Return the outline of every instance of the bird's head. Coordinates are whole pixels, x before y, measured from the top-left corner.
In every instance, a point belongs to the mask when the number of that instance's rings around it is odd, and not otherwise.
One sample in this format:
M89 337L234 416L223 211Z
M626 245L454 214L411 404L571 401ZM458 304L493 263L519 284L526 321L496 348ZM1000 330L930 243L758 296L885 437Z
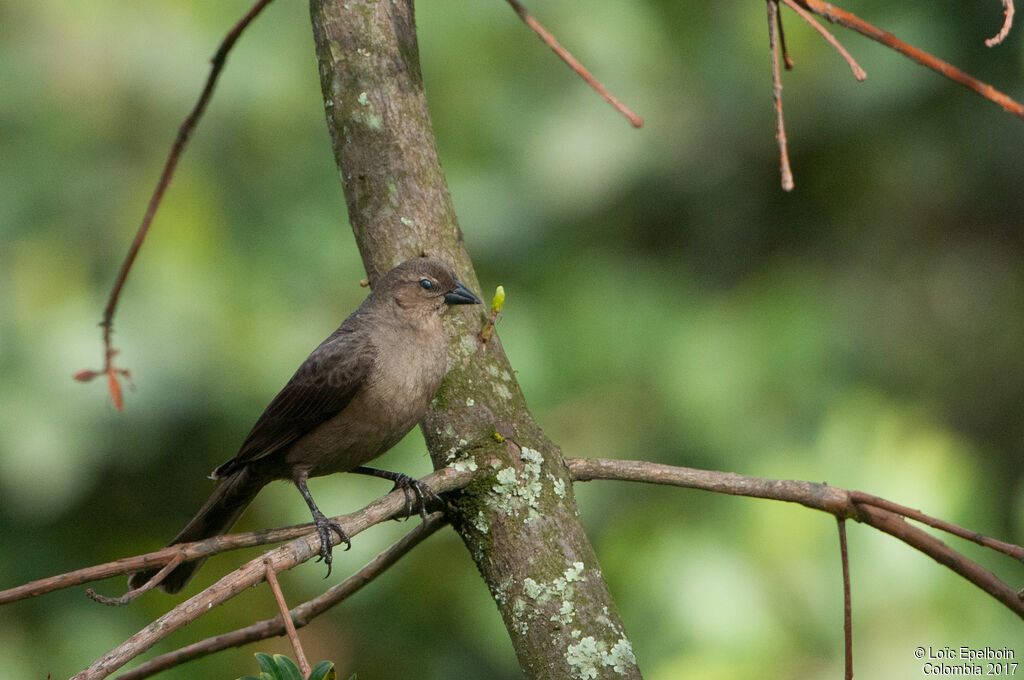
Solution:
M439 260L430 258L416 258L402 263L383 276L377 285L376 290L393 298L398 306L407 309L417 309L425 312L432 311L442 314L449 305L476 304L482 302L472 292L456 279L454 272L447 264Z

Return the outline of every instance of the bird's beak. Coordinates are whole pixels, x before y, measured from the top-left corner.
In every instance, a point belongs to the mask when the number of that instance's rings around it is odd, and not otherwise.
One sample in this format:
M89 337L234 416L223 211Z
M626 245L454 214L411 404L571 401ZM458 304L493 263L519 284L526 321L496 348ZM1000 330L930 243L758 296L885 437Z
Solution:
M478 298L467 288L460 282L456 279L455 284L455 289L445 294L444 296L446 303L451 305L462 304L480 304L481 300Z

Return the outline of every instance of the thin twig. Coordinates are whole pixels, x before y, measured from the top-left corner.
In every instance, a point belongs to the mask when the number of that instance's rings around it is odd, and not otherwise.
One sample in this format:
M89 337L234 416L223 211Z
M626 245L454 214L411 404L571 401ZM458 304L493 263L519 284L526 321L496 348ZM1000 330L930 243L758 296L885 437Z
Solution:
M787 46L783 26L782 12L776 12L779 41L784 66L787 71L793 69L794 64L790 57Z
M866 73L849 53L828 30L817 21L809 12L799 5L793 0L781 0L783 2L823 36L825 40L837 50L847 63L858 81L864 81L867 77Z
M448 523L442 513L433 513L423 522L340 584L334 586L318 596L291 609L289 615L297 628L303 628L318 616L346 599L372 581L428 537ZM211 637L171 652L156 657L119 676L117 680L142 680L165 670L228 648L237 647L284 634L285 630L281 622L281 617L273 617L231 632Z
M906 517L940 530L1000 552L1017 560L1024 562L1024 547L994 539L943 520L932 517L912 508L873 495L858 491L851 491L850 495L853 503L872 505Z
M900 514L881 507L857 502L850 491L826 485L801 481L763 479L730 473L701 470L640 461L573 458L565 460L575 481L610 479L663 484L714 491L720 493L793 502L840 517L850 518L888 533L954 571L1002 603L1019 616L1024 618L1024 602L1017 592L992 573L927 533L908 524Z
M795 0L815 14L859 33L897 51L912 60L968 88L987 99L1001 106L1004 110L1024 119L1024 106L991 86L976 79L952 65L902 41L886 31L880 29L852 14L821 0Z
M81 381L87 381L99 375L107 375L108 387L116 409L121 411L123 407L119 377L128 377L128 372L115 366L113 360L117 352L112 345L113 320L123 287L172 178L183 151L210 99L229 52L244 30L272 0L258 0L225 36L211 61L211 69L198 101L180 127L140 225L132 242L109 296L100 325L103 330L104 362L102 371L80 370L75 377Z
M86 594L90 599L109 606L122 606L127 604L162 582L165 577L169 573L184 561L184 555L180 551L175 557L141 586L135 589L130 590L122 596L115 598L110 597L99 594L91 588L86 589Z
M626 117L634 127L638 128L643 125L643 119L634 113L609 91L576 59L558 42L556 38L539 23L518 0L506 0L524 23L534 31L548 47L554 51L564 62L619 112Z
M839 536L842 567L844 602L844 622L845 676L846 680L853 680L854 675L853 668L852 606L851 601L850 569L849 568L848 549L845 518L837 517L838 532Z
M989 47L993 47L1002 43L1008 35L1012 27L1013 19L1015 10L1013 0L1002 0L1004 11L1004 22L999 32L993 37L985 40L985 45Z
M781 185L785 191L791 191L794 187L794 183L788 155L788 146L785 130L782 100L782 91L780 61L778 51L778 16L779 10L777 0L766 0L767 7L773 88L773 99L776 116L776 138L779 145Z
M264 578L267 559L277 573L306 562L319 554L320 538L315 530L242 565L199 593L181 603L95 661L90 666L74 676L72 680L101 680L181 627L190 623L214 607L225 602L246 589L259 584ZM402 490L395 490L368 505L360 512L333 518L349 537L353 537L374 525L406 513L406 498ZM482 467L476 472L462 472L447 467L421 480L439 493L461 488L487 471ZM430 479L435 479L440 483L430 484ZM339 540L337 536L331 535L334 542Z
M312 522L282 528L224 535L190 543L172 545L150 553L85 568L35 581L0 592L0 605L41 595L58 590L166 564L180 558L185 561L233 550L288 541L307 535L314 531ZM456 471L452 468L444 468L419 480L440 493L446 493L462 488L474 478L474 473ZM340 517L340 521L354 521L372 509L372 504L357 512ZM405 499L401 491L395 491L395 497ZM400 514L404 514L404 503Z
M264 559L265 577L279 609L280 617L297 659L299 668L303 678L309 678L311 668L304 652L288 607L273 567L270 560Z

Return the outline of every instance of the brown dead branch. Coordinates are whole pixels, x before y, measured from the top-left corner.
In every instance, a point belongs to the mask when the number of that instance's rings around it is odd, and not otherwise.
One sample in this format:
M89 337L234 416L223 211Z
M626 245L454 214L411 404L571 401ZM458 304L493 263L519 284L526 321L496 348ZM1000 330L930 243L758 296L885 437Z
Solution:
M73 378L85 382L101 375L107 376L108 388L115 408L119 411L124 408L120 378L130 379L130 372L114 365L114 358L118 351L112 346L113 320L118 302L128 275L147 236L153 220L172 178L183 151L208 104L229 52L244 30L272 0L258 0L225 36L211 61L211 69L204 87L194 107L180 127L140 225L132 242L109 296L100 325L103 330L104 356L103 368L98 371L85 369L77 372Z
M289 615L296 628L301 628L309 624L313 619L341 602L371 582L421 542L447 524L442 513L434 513L405 536L340 584L333 586L320 595L291 609ZM228 648L238 647L262 640L283 635L286 631L279 616L258 622L237 630L208 638L171 652L160 655L118 676L118 680L142 680L165 670Z
M528 11L519 0L506 0L524 23L535 32L548 47L553 51L579 76L618 111L627 118L634 127L638 128L643 125L643 119L632 111L608 90L570 53L558 42L556 38L541 25Z
M1024 106L993 87L976 79L948 63L924 51L905 43L892 34L874 26L853 14L821 0L796 0L796 2L812 12L832 22L853 30L894 50L914 61L970 89L985 98L999 105L1005 110L1024 119Z
M768 23L769 33L769 45L771 60L774 108L776 113L776 137L779 148L781 181L782 188L786 191L791 191L794 187L794 183L788 155L788 147L783 114L781 72L779 54L779 38L780 34L779 9L777 0L767 0Z
M764 479L724 472L709 471L640 461L575 458L566 460L575 481L587 481L597 479L636 481L701 489L721 493L792 502L872 526L901 540L957 573L1002 603L1019 616L1024 618L1024 601L1015 590L990 572L926 532L909 524L896 503L885 509L876 502L867 502L859 493L827 485L801 481ZM977 533L946 523L941 524L956 528L956 535ZM1012 552L1024 551L1023 547L1012 545ZM990 548L989 541L975 541ZM944 526L931 525L944 530Z
M991 38L985 40L985 45L989 47L993 47L1002 43L1008 35L1012 27L1015 10L1013 0L1002 0L1004 11L1004 22L999 32Z

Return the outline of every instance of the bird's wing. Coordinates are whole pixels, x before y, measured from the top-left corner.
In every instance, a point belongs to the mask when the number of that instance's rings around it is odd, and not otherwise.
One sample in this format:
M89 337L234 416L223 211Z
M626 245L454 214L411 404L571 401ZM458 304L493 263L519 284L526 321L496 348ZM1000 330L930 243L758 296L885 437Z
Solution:
M364 382L374 361L373 347L362 333L345 331L344 326L322 343L303 363L284 387L269 404L251 430L235 458L217 468L212 476L219 479L245 464L271 455L285 448L344 409Z

